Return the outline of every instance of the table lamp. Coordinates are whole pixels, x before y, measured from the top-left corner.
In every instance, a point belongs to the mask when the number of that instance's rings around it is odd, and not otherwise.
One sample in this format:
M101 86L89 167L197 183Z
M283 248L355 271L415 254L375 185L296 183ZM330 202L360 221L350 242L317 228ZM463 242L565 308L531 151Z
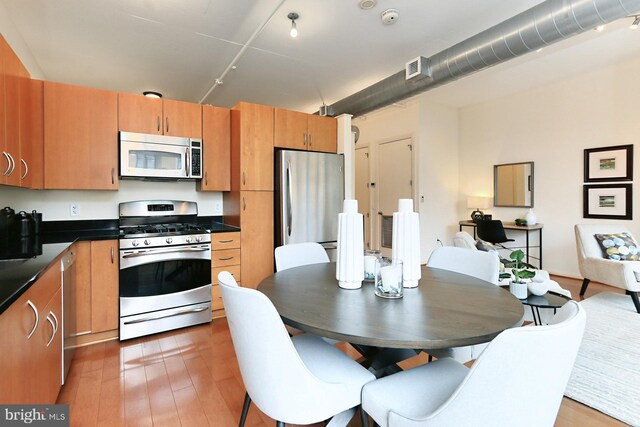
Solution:
M475 209L471 214L471 218L473 222L477 222L482 219L484 214L480 209L486 209L490 207L489 198L485 197L467 197L467 209Z

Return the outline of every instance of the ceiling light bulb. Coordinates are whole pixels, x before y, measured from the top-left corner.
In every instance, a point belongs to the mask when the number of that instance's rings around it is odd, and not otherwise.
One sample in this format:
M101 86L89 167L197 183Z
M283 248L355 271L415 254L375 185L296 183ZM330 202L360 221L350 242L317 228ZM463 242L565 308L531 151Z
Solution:
M290 35L292 38L296 38L298 34L297 26L296 21L299 17L298 13L292 12L287 15L287 18L291 20L291 24Z
M144 96L152 98L162 98L162 94L158 92L152 91L144 91L143 94Z
M539 47L536 51L537 53L542 51L543 50L542 46L540 49Z
M630 27L630 29L635 30L639 28L640 24L640 16L635 16L635 18L633 22Z
M605 25L598 25L595 29L597 30L595 31L601 32L605 29Z

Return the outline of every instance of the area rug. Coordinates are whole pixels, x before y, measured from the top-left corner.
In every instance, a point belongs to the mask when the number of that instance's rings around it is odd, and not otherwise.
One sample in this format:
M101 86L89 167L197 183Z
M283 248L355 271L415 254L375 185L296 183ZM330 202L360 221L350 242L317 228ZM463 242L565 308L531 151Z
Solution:
M640 410L638 406L640 399L640 315L636 312L631 298L625 295L605 292L586 299L580 303L587 313L587 320L585 333L568 386L565 392L566 396L631 425L640 427Z

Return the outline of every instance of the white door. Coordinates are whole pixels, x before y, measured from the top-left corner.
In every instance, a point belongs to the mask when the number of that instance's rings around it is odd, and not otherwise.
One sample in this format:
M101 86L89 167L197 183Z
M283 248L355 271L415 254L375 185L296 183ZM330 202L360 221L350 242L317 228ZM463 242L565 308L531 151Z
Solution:
M413 147L411 138L404 139L378 144L377 156L377 180L376 184L377 192L377 224L375 228L376 240L385 256L391 256L392 220L392 214L398 210L398 199L405 198L414 199L413 182L413 157L412 153Z
M365 249L371 249L371 215L370 178L369 155L369 147L360 147L355 150L355 196L358 201L358 205L359 213L363 214L364 218L364 240Z

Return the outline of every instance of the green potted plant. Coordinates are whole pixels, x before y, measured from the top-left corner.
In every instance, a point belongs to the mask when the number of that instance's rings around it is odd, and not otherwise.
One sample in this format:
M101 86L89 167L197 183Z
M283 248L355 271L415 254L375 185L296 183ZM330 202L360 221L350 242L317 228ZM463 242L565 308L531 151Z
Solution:
M512 269L508 272L500 273L500 279L510 279L510 292L520 299L524 299L527 298L527 284L523 279L531 279L535 276L535 272L526 268L534 269L535 267L527 263L522 261L525 255L522 250L518 250L511 252L510 257L509 255L510 260L503 260L504 267Z

